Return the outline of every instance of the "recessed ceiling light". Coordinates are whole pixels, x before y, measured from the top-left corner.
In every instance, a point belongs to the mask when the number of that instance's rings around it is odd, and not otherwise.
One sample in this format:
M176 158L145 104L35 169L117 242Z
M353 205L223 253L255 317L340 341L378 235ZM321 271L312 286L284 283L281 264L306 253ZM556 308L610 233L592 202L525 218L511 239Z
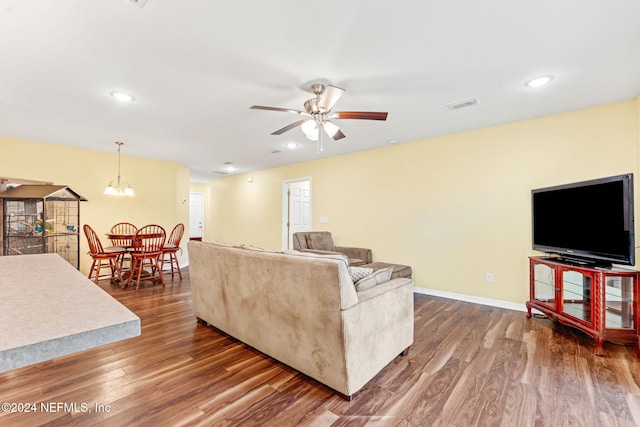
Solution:
M298 144L293 142L290 142L285 145L285 147L288 149L294 149L298 147Z
M553 80L554 76L550 75L545 75L547 76L542 76L534 78L530 80L525 83L525 86L530 87L539 87L544 85L548 83Z
M135 97L129 94L123 92L115 91L111 91L111 96L122 102L130 102L136 99L135 98Z

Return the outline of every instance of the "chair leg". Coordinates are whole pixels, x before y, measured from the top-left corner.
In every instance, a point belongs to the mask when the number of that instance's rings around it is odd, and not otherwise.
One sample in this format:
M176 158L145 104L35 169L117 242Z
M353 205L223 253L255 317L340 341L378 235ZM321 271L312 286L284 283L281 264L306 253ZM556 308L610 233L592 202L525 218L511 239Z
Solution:
M95 279L95 283L98 284L99 279L101 270L103 266L102 261L103 260L98 260L97 266L97 270Z
M129 287L131 284L132 280L135 280L136 268L137 261L136 259L132 257L130 266L129 275L127 279L126 286L124 287Z
M175 252L174 252L170 255L172 259L172 278L173 276L173 261L175 261L176 268L179 276L180 280L182 280L182 276L180 268L179 263L177 256Z
M142 270L144 269L144 259L140 259L136 264L137 266L137 270L136 287L136 291L140 290L139 289L140 282Z
M110 274L111 274L110 279L110 283L113 284L115 283L116 275L115 277L115 272L113 264L113 259L111 258L108 259Z
M96 259L93 259L93 261L91 265L89 274L88 275L88 279L91 280L92 273L94 273L96 266ZM95 284L96 283L97 285L98 280L98 276L96 272Z
M164 265L166 260L166 255L167 254L163 253L160 258L161 260L161 267L162 271L164 269Z
M163 279L162 270L162 262L159 257L156 260L156 268L158 272L160 283L161 283L164 288L165 286L165 284Z

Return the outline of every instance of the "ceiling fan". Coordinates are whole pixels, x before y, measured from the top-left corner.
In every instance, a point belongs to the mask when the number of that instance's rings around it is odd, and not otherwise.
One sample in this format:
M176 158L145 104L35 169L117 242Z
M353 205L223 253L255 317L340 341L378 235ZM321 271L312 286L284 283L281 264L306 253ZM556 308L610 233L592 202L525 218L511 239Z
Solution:
M388 112L364 112L356 111L330 112L333 107L343 94L345 90L329 84L316 83L311 85L311 90L316 96L304 102L304 111L293 109L254 105L249 108L254 109L285 112L308 117L297 121L273 132L272 135L280 135L290 130L300 126L307 138L313 141L318 141L318 152L323 151L323 137L324 133L330 136L333 140L337 141L345 137L345 135L336 124L331 121L331 119L351 119L374 120L386 120Z

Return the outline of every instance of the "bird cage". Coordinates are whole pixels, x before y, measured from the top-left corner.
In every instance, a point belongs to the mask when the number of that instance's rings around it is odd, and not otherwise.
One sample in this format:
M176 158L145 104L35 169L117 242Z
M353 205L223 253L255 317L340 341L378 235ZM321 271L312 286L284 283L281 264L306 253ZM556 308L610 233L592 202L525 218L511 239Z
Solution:
M2 203L2 245L3 255L14 255L52 253L58 254L76 268L79 268L80 202L87 200L66 186L58 185L22 185L8 189L4 192L0 192L0 199Z

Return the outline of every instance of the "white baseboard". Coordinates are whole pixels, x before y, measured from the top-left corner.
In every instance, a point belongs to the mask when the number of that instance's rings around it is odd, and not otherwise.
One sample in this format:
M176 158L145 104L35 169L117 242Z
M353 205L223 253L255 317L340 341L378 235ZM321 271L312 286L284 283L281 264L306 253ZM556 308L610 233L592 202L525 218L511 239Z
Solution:
M520 304L507 301L478 297L432 289L414 287L414 293L422 294L451 299L473 303L506 309L526 312L527 310L525 304Z

